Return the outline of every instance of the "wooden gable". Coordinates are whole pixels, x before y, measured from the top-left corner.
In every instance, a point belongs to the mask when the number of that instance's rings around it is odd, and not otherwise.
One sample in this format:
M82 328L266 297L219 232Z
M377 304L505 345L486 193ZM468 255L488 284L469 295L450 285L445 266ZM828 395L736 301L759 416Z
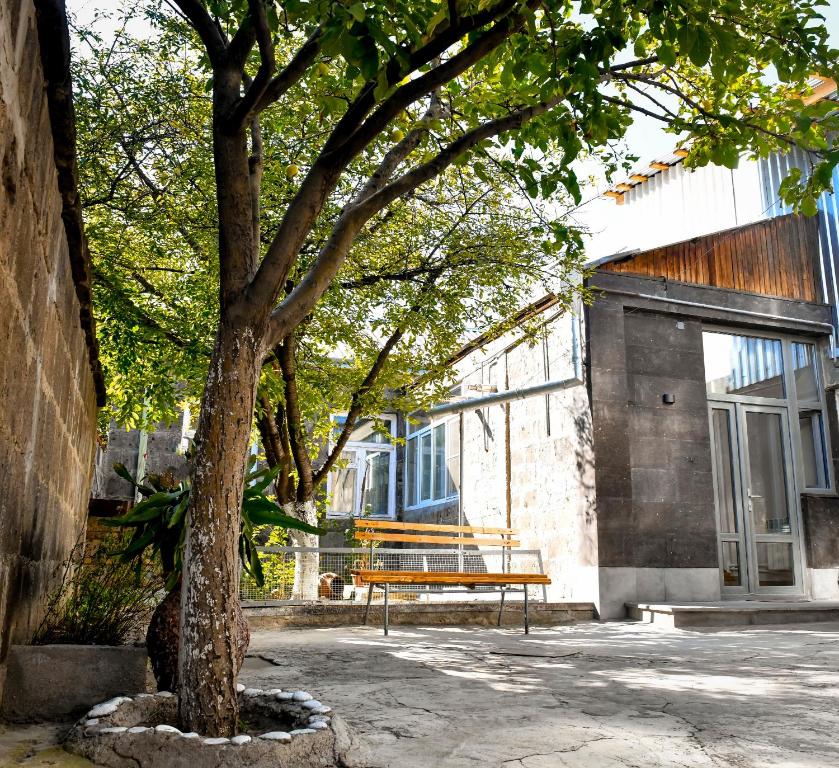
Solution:
M818 218L787 215L649 250L600 266L602 271L664 278L687 283L723 288L775 297L813 302L823 301L819 271Z

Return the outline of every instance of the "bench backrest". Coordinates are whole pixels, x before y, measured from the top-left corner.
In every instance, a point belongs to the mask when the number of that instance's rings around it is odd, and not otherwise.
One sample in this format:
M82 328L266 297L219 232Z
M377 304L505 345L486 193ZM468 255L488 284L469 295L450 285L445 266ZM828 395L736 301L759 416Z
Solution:
M364 520L356 520L355 538L362 541L396 542L401 543L478 546L519 547L521 543L512 537L517 535L515 530L510 528L501 528L400 522L385 520Z

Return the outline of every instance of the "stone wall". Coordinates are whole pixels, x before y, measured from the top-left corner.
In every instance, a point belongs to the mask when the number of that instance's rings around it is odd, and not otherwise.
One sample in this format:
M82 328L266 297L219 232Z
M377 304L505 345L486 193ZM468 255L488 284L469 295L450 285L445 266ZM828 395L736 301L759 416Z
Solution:
M27 642L40 621L44 597L52 589L54 569L66 558L83 531L95 448L97 403L96 361L79 314L86 310L79 299L66 227L53 147L53 127L39 52L38 30L33 0L12 0L0 4L0 522L0 692L2 696L3 660L11 643Z
M597 274L591 284L605 289L588 310L588 355L596 461L596 483L601 612L606 618L624 616L624 602L720 599L716 522L702 337L703 323L763 327L812 335L815 324L829 321L829 309L822 305L759 296L628 275ZM815 523L823 511L811 504L807 513L811 530L827 530ZM672 405L663 403L665 393L676 398Z
M460 452L463 468L459 502L403 512L404 519L456 524L461 516L465 525L514 528L518 531L522 550L541 550L543 565L553 582L548 589L548 600L597 602L597 528L594 512L594 471L588 396L583 384L546 395L536 395L475 410L469 407L462 412L463 445ZM513 331L475 351L456 364L456 378L462 382L462 397L473 398L488 394L493 386L499 391L524 388L548 381L572 378L579 367L574 315L545 310L542 334L536 340L523 340L520 331Z

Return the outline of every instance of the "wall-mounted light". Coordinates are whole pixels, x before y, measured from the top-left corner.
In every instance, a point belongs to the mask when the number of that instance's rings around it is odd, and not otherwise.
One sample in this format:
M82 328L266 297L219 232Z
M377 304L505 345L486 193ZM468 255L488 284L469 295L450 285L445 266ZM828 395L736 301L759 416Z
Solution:
M675 403L676 399L674 394L666 393L662 395L662 400L663 404L668 405L672 405Z

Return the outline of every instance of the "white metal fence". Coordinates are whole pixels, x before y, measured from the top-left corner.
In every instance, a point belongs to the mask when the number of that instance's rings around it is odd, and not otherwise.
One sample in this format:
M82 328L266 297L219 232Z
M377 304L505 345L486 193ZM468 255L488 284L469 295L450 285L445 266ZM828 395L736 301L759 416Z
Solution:
M367 588L354 586L351 569L399 570L423 572L458 571L469 573L544 573L540 550L503 549L481 550L472 548L444 549L350 548L312 548L271 546L259 548L264 574L264 585L260 587L244 573L242 578L241 599L264 602L291 601L294 578L295 554L301 552L318 552L320 574L319 599L328 602L366 600ZM392 585L391 594L393 600L432 600L436 599L473 600L490 598L498 592L496 587L479 586L471 589L454 586ZM530 586L530 595L547 600L545 587ZM373 600L382 598L376 591Z

